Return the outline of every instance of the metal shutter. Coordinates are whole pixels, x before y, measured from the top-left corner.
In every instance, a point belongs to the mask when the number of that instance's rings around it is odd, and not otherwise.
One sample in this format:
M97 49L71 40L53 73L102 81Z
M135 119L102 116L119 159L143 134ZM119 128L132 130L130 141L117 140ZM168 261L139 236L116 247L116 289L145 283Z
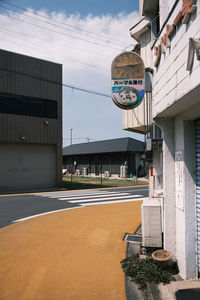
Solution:
M25 144L18 144L0 143L0 164L1 168L0 177L0 190L11 190L33 188L46 187L51 186L55 186L55 157L56 149L53 145Z
M200 119L197 119L195 125L195 143L196 161L196 197L197 215L197 246L198 264L198 270L200 274Z

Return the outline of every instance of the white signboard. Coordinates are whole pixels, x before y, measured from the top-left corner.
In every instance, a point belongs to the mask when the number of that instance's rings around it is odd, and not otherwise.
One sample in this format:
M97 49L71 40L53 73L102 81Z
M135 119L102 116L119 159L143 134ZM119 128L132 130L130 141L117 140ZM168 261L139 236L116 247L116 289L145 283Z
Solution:
M183 181L184 171L183 156L183 152L181 151L177 151L175 154L175 174L176 192L176 207L182 210L184 210L184 205L183 188L184 188Z

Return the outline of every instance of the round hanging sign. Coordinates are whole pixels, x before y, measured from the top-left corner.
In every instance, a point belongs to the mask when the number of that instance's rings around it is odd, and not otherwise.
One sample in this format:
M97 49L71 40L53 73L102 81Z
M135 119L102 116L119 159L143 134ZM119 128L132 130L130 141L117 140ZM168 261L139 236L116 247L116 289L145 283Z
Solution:
M133 52L124 52L119 55L113 60L111 69L112 85L112 99L115 104L122 109L128 110L136 107L141 103L144 96L144 89L145 69L143 61L141 57L137 53Z

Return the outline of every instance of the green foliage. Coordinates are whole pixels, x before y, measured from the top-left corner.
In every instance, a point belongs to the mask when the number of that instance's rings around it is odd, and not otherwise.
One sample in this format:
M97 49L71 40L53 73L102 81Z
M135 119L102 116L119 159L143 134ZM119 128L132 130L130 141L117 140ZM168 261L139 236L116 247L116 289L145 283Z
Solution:
M133 281L137 284L139 284L140 288L142 289L146 288L147 283L161 283L167 284L171 282L169 281L175 280L173 276L173 274L177 274L177 268L175 264L171 265L164 264L157 262L156 262L151 258L140 259L138 255L134 255L134 256L125 259L121 261L121 265L126 275L127 276L131 277Z
M73 175L71 178L71 175L64 175L63 178L63 187L67 189L73 190L74 189L81 189L100 188L113 187L126 186L130 186L145 185L148 183L146 182L134 179L121 179L109 178L93 177L88 177Z

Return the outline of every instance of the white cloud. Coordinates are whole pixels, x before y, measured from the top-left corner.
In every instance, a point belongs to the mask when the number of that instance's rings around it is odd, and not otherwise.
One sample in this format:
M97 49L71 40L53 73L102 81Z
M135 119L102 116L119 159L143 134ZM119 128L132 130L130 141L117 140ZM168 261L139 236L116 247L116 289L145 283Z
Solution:
M34 11L30 9L22 14L9 12L9 16L0 15L0 30L1 48L8 50L64 64L63 65L63 82L102 92L106 94L110 94L110 67L114 57L131 44L135 44L135 42L130 36L129 30L138 20L138 12L131 12L127 15L121 13L114 17L109 15L97 16L89 15L82 19L80 15L66 15L63 13L54 13L49 14L44 11L35 12L44 18L33 15ZM71 89L64 89L64 114L63 127L64 137L70 128L75 128L79 137L84 136L88 136L94 139L114 138L121 136L127 136L131 134L122 131L121 126L121 111L112 104L112 101L107 98L87 94L82 92L74 91L72 99L68 105L67 104L71 94ZM109 132L104 124L108 124L110 120L110 127ZM50 25L55 19L57 22L53 22L54 26ZM126 48L131 50L133 47Z

